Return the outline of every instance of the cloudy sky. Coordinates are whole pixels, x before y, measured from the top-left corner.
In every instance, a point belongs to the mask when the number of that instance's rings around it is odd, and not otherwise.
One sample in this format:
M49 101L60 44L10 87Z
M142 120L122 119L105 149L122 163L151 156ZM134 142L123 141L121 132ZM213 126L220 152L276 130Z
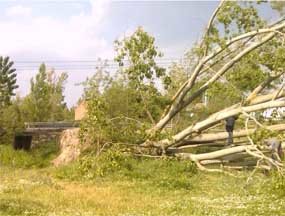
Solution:
M155 37L157 45L164 54L165 59L175 60L182 57L185 52L200 37L201 33L213 11L218 4L218 1L203 1L171 2L167 1L143 2L133 1L71 0L0 0L0 55L8 55L15 61L18 74L19 91L21 95L25 95L29 90L29 81L37 72L37 68L41 62L45 62L48 67L53 67L57 72L68 71L69 77L65 95L69 106L75 104L82 92L82 87L75 85L94 73L94 63L99 57L112 60L114 56L113 45L114 40L132 32L139 26L143 26L145 30Z

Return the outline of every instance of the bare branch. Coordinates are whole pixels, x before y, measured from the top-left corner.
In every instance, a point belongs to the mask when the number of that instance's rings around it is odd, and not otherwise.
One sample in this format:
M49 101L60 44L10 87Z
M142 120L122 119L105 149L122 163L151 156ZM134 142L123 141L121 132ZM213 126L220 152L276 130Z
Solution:
M285 91L283 91L285 84L284 82L279 89L280 90L277 90L273 98L272 97L272 101L277 99L279 96L279 95L283 95L281 94Z
M210 116L206 119L195 124L187 128L175 135L170 139L168 139L162 140L156 143L155 145L167 147L173 145L177 144L184 139L194 133L198 133L203 130L214 124L231 116L235 116L241 114L243 111L248 112L252 112L269 108L280 107L285 106L285 102L284 100L282 101L271 101L255 105L253 105L245 107L239 107L228 111L223 113L221 112L216 113Z
M244 50L237 55L231 60L227 63L212 77L201 87L195 92L187 99L184 100L184 104L182 106L183 108L187 106L189 104L195 99L203 92L207 89L209 88L209 86L217 80L228 70L237 62L243 57L250 52L255 49L259 47L266 42L270 40L274 37L276 33L270 33L259 42L254 43Z
M206 32L202 40L201 47L200 47L201 49L204 42L206 46L205 45L204 56L207 56L208 52L209 46L206 42L205 40L209 37L210 30L214 21L215 18L222 6L224 2L224 0L221 0L219 5L218 6L215 10L213 14L208 23L206 30Z
M247 98L245 101L245 103L249 103L260 93L273 81L278 78L285 73L285 71L282 71L282 72L278 74L275 76L271 76L267 78L267 79L254 89L251 93Z
M237 62L243 57L250 52L259 47L274 37L276 33L274 31L273 33L269 33L268 35L261 39L261 41L253 43L250 45L244 50L238 54L234 57L228 62L210 79L201 87L195 92L192 95L185 99L184 96L187 94L188 90L192 88L199 73L203 66L204 62L203 60L198 64L189 81L185 87L181 92L181 93L177 98L177 102L173 104L170 108L168 112L150 131L156 131L161 129L180 111L187 106L194 100L198 97L213 83L228 70Z
M176 154L176 156L181 157L185 159L189 159L192 161L198 161L209 160L213 160L224 157L228 155L230 155L238 153L246 152L246 150L247 148L253 150L256 148L250 145L249 145L247 146L241 146L233 147L216 151L208 153L197 154L185 153L180 153Z
M278 90L275 91L271 93L266 95L262 95L256 96L252 99L249 102L250 105L258 104L263 103L268 101L272 101L272 97L273 98L276 96L275 100L280 99L284 97L285 97L285 92L283 91L278 94Z

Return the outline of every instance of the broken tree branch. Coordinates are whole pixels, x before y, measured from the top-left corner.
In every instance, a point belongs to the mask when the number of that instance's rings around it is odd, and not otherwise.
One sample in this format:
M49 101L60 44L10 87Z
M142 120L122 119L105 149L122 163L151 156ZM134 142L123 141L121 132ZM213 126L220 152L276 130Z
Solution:
M177 97L177 101L172 104L168 112L149 132L152 133L162 129L175 115L188 105L199 96L207 89L209 88L212 83L213 83L220 77L236 63L243 57L250 52L259 47L265 43L270 40L275 36L276 32L271 32L273 33L270 33L264 37L259 41L251 44L245 49L234 57L228 62L210 79L201 87L195 92L192 95L185 99L185 97L187 93L193 86L197 77L205 62L204 60L200 61L193 73L184 89L182 90L180 95ZM285 25L285 23L283 23L282 26L283 28Z
M160 147L166 148L173 145L177 144L187 137L194 133L198 133L206 129L214 124L219 122L231 116L236 116L242 113L243 111L248 112L252 112L269 108L272 108L285 106L285 101L283 100L281 101L271 101L255 105L248 106L235 108L224 113L220 112L213 114L206 119L197 123L194 125L190 126L177 134L171 137L171 139L166 139L156 142L148 142L155 146Z
M245 105L247 103L249 103L256 98L258 94L262 92L262 90L263 90L273 81L278 78L285 73L285 71L282 71L282 72L278 74L275 76L270 76L263 82L252 91L250 95L249 95L245 101Z
M183 144L185 145L190 144L192 144L204 142L211 142L221 140L226 140L228 136L228 133L226 132L220 132L216 133L213 133L201 134L195 137L186 139ZM285 124L276 124L278 125L266 126L266 130L267 129L274 131L285 131ZM236 138L240 137L244 137L247 135L247 131L244 129L242 130L234 131L233 133L233 137ZM251 134L252 134L257 130L255 129L248 129L248 133ZM178 146L182 146L183 145L178 145Z

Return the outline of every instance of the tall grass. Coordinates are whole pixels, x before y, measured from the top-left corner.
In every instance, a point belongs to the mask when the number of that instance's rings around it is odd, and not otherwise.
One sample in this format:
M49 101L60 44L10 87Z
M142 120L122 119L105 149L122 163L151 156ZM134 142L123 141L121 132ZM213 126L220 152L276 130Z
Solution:
M32 149L29 151L19 150L15 151L12 147L11 145L0 145L0 165L3 165L18 168L41 168L46 167L50 165L50 161L55 157L58 152L58 145L54 142L47 142L42 144L36 148Z
M111 148L103 153L98 157L94 152L90 151L83 154L80 159L68 165L58 168L49 167L50 162L56 155L58 151L55 143L47 143L28 152L15 151L9 146L0 146L0 215L20 216L24 215L35 216L42 215L46 216L55 215L166 215L260 215L284 215L285 207L285 198L282 193L284 189L284 179L280 175L274 174L267 176L261 173L255 175L247 185L248 172L236 172L236 178L220 174L200 173L191 162L178 160L173 158L151 159L137 158L123 154L117 149Z

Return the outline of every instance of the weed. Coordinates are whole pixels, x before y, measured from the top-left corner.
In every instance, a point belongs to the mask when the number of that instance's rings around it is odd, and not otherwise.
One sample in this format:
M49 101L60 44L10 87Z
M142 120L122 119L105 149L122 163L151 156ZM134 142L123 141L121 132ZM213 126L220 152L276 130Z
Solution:
M58 151L58 147L56 143L54 142L49 142L45 143L42 143L42 145L29 151L19 150L15 151L12 147L13 146L5 145L0 145L0 165L2 165L20 168L41 168L49 166L51 158L52 159L53 159Z

